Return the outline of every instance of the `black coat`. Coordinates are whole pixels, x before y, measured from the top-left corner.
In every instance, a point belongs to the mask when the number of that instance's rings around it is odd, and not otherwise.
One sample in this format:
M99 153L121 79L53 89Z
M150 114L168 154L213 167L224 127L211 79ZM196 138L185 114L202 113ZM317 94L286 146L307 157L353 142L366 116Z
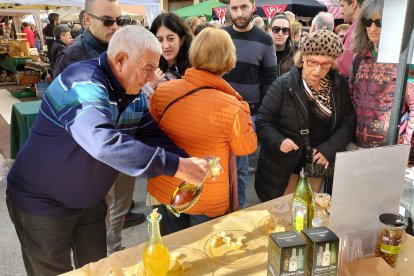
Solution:
M58 54L66 48L66 44L64 43L60 40L55 40L52 46L51 51L51 55L50 64L52 72L53 72L56 62L56 61Z
M294 65L290 72L281 76L274 81L263 100L257 115L256 124L258 135L261 142L261 148L255 180L255 189L260 200L265 201L276 198L282 195L287 185L290 176L300 160L304 146L303 140L300 134L300 126L296 109L296 105L300 106L301 114L308 114L309 108L308 101L302 86L301 70ZM316 147L332 165L334 161L336 152L344 151L347 145L352 141L355 132L356 118L352 105L348 89L348 85L343 78L336 70L331 70L329 73L333 81L331 100L333 107L329 139ZM288 137L299 146L298 150L283 154L280 149L281 142ZM308 116L305 115L306 124L309 125Z

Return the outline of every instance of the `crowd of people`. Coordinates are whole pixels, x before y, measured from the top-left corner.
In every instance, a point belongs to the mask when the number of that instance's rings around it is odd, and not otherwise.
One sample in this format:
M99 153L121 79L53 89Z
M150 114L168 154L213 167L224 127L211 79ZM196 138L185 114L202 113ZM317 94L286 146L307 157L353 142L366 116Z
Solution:
M27 142L19 152L8 176L7 206L21 244L24 264L29 275L55 275L71 270L71 250L76 268L123 249L121 232L126 223L142 223L145 219L144 214L130 212L136 177L148 178L147 203L158 207L162 215L161 232L166 235L223 215L245 206L250 167L248 155L260 149L255 181L255 190L260 200L265 201L293 192L301 169L311 162L327 169L334 166L336 152L345 151L351 142L362 148L385 146L397 71L396 64L377 63L378 47L382 22L383 0L341 0L345 23L334 28L334 16L325 12L317 14L310 26L302 26L290 12L276 14L266 25L262 18L254 16L255 0L229 0L226 25L221 28L206 22L205 16L183 19L171 12L162 13L155 18L148 30L123 17L118 0L86 0L85 9L79 18L84 31L72 42L73 31L49 14L50 24L45 28L46 42L50 50L54 78L43 99L39 114ZM194 206L177 218L165 208L175 189L183 180L200 186L205 181L202 195ZM410 144L414 127L414 83L408 82L400 132L400 143ZM209 177L208 155L218 157L224 173L214 179ZM310 176L313 191L320 191L327 179Z

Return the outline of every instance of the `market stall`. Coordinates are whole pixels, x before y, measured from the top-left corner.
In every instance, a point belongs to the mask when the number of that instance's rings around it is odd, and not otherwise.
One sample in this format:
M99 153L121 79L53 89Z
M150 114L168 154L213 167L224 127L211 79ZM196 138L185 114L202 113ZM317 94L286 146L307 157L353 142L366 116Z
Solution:
M293 195L289 195L260 204L207 222L164 237L163 238L170 250L185 255L184 259L192 264L192 269L188 271L188 275L266 275L267 271L268 251L268 226L270 211L277 204L288 204ZM95 263L89 264L77 270L64 274L66 276L89 275L106 275L111 268L120 273L115 275L142 275L142 261L145 243L116 253ZM211 240L218 232L223 231L233 236L244 235L247 239L240 250L216 251L211 248ZM405 243L401 246L400 259L396 268L400 276L412 275L414 256L414 238L408 235Z

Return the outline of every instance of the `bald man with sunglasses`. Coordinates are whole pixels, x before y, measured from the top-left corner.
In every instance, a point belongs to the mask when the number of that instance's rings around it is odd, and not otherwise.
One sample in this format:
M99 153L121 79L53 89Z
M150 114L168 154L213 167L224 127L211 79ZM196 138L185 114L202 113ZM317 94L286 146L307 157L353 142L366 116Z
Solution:
M72 45L66 49L58 56L55 67L53 71L53 77L55 78L68 66L73 63L97 57L101 53L106 50L109 42L116 30L121 27L130 23L130 19L122 17L121 9L118 1L114 0L85 0L85 11L83 15L83 22L86 29L80 38Z
M55 78L68 66L73 63L98 57L102 52L106 51L110 40L116 31L120 28L131 23L131 19L122 16L121 8L118 1L114 0L86 0L83 19L86 29L80 38L72 45L67 48L58 56L53 73ZM145 215L141 213L134 213L129 211L131 206L135 183L135 178L124 174L120 173L106 198L108 206L107 227L107 250L109 255L122 249L122 229L128 227L137 225L145 221ZM137 97L138 102L141 97ZM146 109L146 105L141 109Z

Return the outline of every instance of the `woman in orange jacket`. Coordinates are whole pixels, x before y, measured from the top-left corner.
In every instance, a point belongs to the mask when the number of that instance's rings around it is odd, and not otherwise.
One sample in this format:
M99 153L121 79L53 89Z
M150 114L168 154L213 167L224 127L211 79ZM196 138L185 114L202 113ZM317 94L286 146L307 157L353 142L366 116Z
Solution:
M236 62L236 55L235 48L230 37L227 32L214 28L206 28L193 40L189 54L192 68L186 70L183 79L173 80L159 85L152 96L150 110L152 115L161 128L174 142L191 156L204 157L210 156L219 157L224 172L213 180L209 177L205 183L202 193L197 203L190 209L177 218L167 210L164 206L160 206L163 217L161 221L161 231L163 235L187 228L215 217L225 214L230 205L229 164L229 154L246 155L256 151L257 141L248 105L241 97L221 76L233 68ZM147 191L164 205L169 204L173 192L182 180L173 177L161 176L149 180ZM164 114L164 111L169 104L190 91L201 87L208 87L185 96L171 105Z

